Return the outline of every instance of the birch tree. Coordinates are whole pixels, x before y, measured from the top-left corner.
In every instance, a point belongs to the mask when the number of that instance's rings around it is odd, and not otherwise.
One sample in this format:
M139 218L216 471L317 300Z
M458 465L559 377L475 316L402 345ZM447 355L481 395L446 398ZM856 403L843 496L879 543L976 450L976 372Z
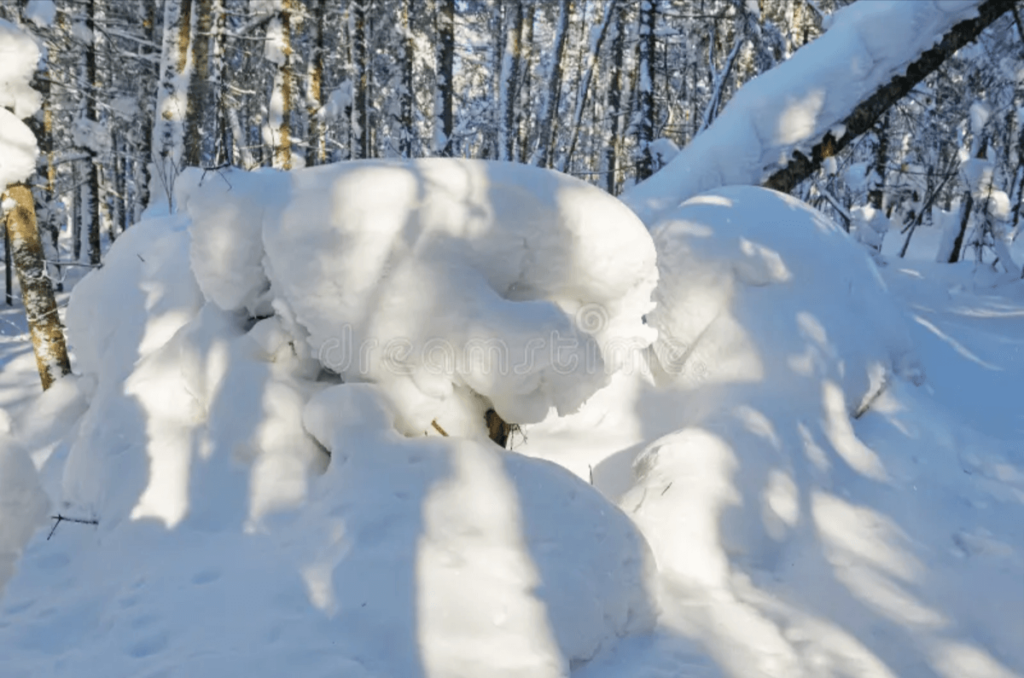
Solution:
M183 123L188 109L187 102L191 67L190 58L190 44L192 0L164 0L164 11L159 90L156 105L156 118L153 129L153 179L156 185L150 189L151 193L161 193L170 205L175 177L181 171L184 149L184 132Z
M498 159L509 161L513 159L517 133L516 116L517 112L516 97L522 65L522 45L525 7L522 0L516 0L505 5L505 15L504 20L505 34L499 82L499 101L500 121L498 131Z
M455 83L454 78L455 33L455 0L438 0L440 5L436 14L437 57L436 78L436 120L435 139L436 151L439 155L448 156L453 153Z
M13 265L17 272L30 333L42 386L45 391L58 379L70 373L70 365L62 327L50 280L46 274L42 244L36 221L31 190L24 183L9 187L3 201L13 203L7 217L6 226Z
M552 147L556 138L555 126L559 103L559 97L563 74L563 61L570 16L572 12L572 0L560 0L558 18L555 29L550 70L547 79L542 108L538 121L538 132L537 147L531 160L531 164L543 167L549 166L554 155Z
M641 0L639 9L638 78L636 95L637 99L636 129L637 141L637 162L636 177L639 182L653 175L655 168L650 146L654 139L655 114L654 97L654 66L656 11L654 0Z

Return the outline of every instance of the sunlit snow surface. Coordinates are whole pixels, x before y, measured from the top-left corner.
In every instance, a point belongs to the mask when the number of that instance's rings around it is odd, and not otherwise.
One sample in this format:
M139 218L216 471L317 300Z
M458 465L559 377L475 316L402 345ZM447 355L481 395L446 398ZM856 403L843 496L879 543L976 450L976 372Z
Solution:
M906 259L877 269L861 246L820 215L790 198L756 188L724 189L696 197L647 230L601 192L541 171L442 160L421 194L400 183L417 170L369 163L359 190L337 193L360 169L303 172L185 179L179 201L184 213L138 224L117 240L103 268L77 284L66 321L79 375L14 412L11 439L31 453L55 511L101 523L37 531L0 601L0 676L432 676L582 676L588 678L691 676L885 676L1002 677L1024 672L1024 471L1018 391L1024 371L1024 289L969 263L951 267ZM444 371L452 395L430 414L462 435L410 431L421 393L450 393L413 378L416 398L401 398L379 373L352 371L342 384L311 339L360 318L356 308L386 314L394 296L401 302L383 328L429 328L455 345L474 338L473 317L513 344L560 322L601 351L602 364L575 362L554 384L589 389L578 412L525 427L508 453L488 442L479 421L482 405L517 399L560 397L531 383ZM629 339L635 362L610 357L617 339ZM578 317L583 307L605 309L594 327ZM390 252L373 260L351 252L381 246ZM530 269L521 253L553 257ZM201 238L224 238L219 246L195 247ZM467 190L466 172L484 184Z

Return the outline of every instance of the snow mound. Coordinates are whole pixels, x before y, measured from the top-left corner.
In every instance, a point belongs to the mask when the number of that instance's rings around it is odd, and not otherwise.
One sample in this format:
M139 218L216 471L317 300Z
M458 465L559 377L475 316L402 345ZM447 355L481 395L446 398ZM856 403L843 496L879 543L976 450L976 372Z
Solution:
M323 391L308 404L304 416L307 426L333 454L334 459L300 523L337 527L335 542L304 574L313 601L338 618L347 642L367 653L369 648L418 633L410 625L418 617L422 661L429 676L565 676L570 666L589 660L609 639L650 629L655 621L649 589L654 566L643 538L624 514L610 509L597 492L560 467L466 439L405 439L385 425L389 417L374 386L348 383ZM413 597L419 589L415 618L395 614L392 600L396 595ZM380 675L413 675L398 662ZM345 600L366 600L366 609L346 609ZM389 662L416 661L400 654L416 649L408 646Z
M309 476L322 469L326 460L321 450L301 426L301 408L317 387L305 363L296 358L276 317L254 323L205 302L187 267L189 246L187 221L173 217L139 224L118 240L102 269L83 279L74 291L67 316L69 342L79 357L79 366L90 392L90 405L80 423L64 468L63 497L80 511L102 517L111 529L125 519L153 518L172 528L184 522L210 530L255 527L268 512L296 506L304 500Z
M818 483L892 482L892 470L855 435L852 423L900 378L921 379L905 319L890 297L869 255L833 222L789 196L754 187L727 187L690 199L653 228L662 278L656 293L658 305L648 320L660 333L654 348L652 373L658 390L648 395L652 413L686 410L687 418L649 422L644 429L668 434L648 444L635 460L636 484L623 496L651 543L663 570L676 573L689 586L729 589L732 566L774 569L792 544L807 539L804 495Z
M693 387L709 383L765 383L777 388L805 389L808 380L827 378L839 386L848 402L859 403L893 373L918 378L910 340L902 314L890 298L873 262L836 224L794 198L764 189L730 186L690 199L651 229L658 249L661 280L655 295L658 306L647 319L660 332L655 347L661 382Z
M561 414L571 412L607 382L610 373L638 355L654 336L642 322L656 279L654 248L641 223L613 197L570 177L521 165L435 158L405 163L370 161L341 164L305 172L233 172L204 177L198 172L179 181L179 202L193 218L192 268L205 295L224 309L279 314L295 336L304 337L303 352L346 380L378 383L396 406L398 427L406 433L420 435L436 421L451 434L478 432L484 410L492 406L507 422L540 422L553 407Z
M49 501L40 484L36 469L26 450L19 445L5 430L0 433L0 595L11 577L24 548L36 530L45 523Z

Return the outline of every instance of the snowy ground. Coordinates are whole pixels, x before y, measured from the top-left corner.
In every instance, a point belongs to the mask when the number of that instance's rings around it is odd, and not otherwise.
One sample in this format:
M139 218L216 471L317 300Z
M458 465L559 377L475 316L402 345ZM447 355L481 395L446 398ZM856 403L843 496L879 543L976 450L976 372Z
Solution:
M148 221L119 240L101 271L78 284L68 320L79 376L35 399L37 379L18 313L2 313L0 400L17 442L31 454L55 513L99 520L99 526L51 522L37 530L0 598L0 677L219 676L576 676L583 678L866 676L989 678L1024 675L1024 421L1019 399L1024 371L1024 283L1000 279L968 262L954 267L930 264L937 242L920 232L907 260L889 259L879 278L860 246L795 201L751 189L728 189L694 199L651 232L605 198L569 180L557 187L468 165L424 167L402 200L359 190L360 174L337 170L239 187L239 200L215 186L190 189L184 217ZM459 347L482 330L520 347L541 330L569 331L618 370L606 386L585 360L547 380L543 360L509 382L458 362L405 381L353 367L343 384L319 371L316 347L347 318L358 332L406 332L411 313L441 305L443 321L433 328ZM533 398L555 405L589 395L580 412L527 426L504 454L473 428L487 402L529 416ZM332 270L347 255L348 297L296 295ZM642 339L659 330L642 369L612 356L616 338ZM460 437L405 436L425 412ZM391 291L371 320L360 306L380 284ZM243 228L256 251L215 246ZM358 225L382 206L389 210L370 239ZM651 292L654 250L660 274L653 311L641 299Z

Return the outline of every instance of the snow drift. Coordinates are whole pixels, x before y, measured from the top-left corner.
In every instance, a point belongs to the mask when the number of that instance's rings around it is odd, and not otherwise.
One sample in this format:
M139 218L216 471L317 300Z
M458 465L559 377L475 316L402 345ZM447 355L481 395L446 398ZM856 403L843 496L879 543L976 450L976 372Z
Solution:
M1024 662L1014 635L1022 631L1019 610L1024 601L1019 585L1006 600L1011 579L1023 571L1010 546L1022 534L1009 515L1019 516L1024 474L1011 470L1015 444L973 432L916 387L926 377L904 311L897 306L867 252L830 220L793 198L755 187L730 187L693 197L652 225L660 273L656 308L647 318L660 334L651 351L652 380L620 377L572 417L528 428L524 452L561 461L586 474L640 526L656 557L663 589L663 619L653 646L663 648L661 659L651 659L649 646L632 645L613 661L583 671L584 676L624 675L625 665L640 675L658 675L703 652L679 648L678 634L698 641L719 670L694 669L696 675L765 676L1011 676ZM1013 489L991 485L1001 467Z

